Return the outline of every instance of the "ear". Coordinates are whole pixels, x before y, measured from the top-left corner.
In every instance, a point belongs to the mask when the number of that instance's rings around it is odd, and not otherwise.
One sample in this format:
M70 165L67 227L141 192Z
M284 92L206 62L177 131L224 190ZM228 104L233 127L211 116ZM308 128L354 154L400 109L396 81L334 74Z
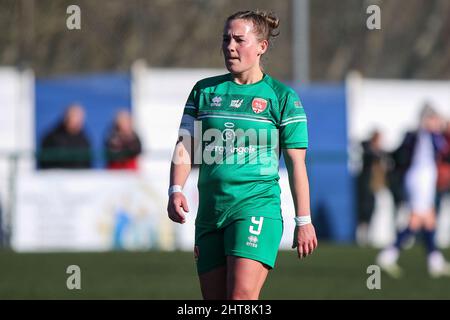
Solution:
M260 56L264 54L267 50L268 48L268 44L269 44L267 40L263 40L259 42L259 49L258 56Z

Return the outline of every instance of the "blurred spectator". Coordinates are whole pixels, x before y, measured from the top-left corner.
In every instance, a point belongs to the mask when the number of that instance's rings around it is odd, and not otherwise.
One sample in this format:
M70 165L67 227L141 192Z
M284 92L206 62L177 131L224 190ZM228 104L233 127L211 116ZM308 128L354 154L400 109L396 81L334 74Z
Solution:
M439 213L441 201L446 194L450 194L450 121L447 120L443 136L445 140L445 146L439 155L438 164L437 194L436 207L437 213Z
M434 238L436 226L435 202L437 179L437 159L445 147L445 141L440 133L441 125L441 120L435 110L427 104L422 111L420 119L420 128L416 131L407 133L403 142L398 152L397 165L404 173L404 183L410 212L408 225L405 229L398 232L395 243L382 251L377 257L377 263L382 269L392 276L397 277L401 275L401 270L397 264L398 257L405 241L419 231L423 230L427 253L428 271L431 277L450 276L450 266L445 260L441 252L437 249Z
M38 166L42 169L58 168L71 169L83 169L91 167L92 156L91 152L90 143L83 129L85 116L83 107L77 104L72 104L67 108L63 118L60 123L45 136L42 142L38 157Z
M381 140L381 134L378 130L374 131L369 139L361 143L362 149L362 168L357 178L357 203L358 225L356 238L358 243L362 245L368 244L368 227L375 208L375 193L385 186L386 154L381 148L380 144Z
M112 169L124 169L137 170L138 168L137 159L138 155L142 152L140 139L133 129L132 118L128 111L123 110L123 111L118 112L113 125L107 137L105 144L105 151L107 163L107 168Z
M396 217L400 208L406 201L406 192L404 186L404 178L406 171L404 161L405 155L405 151L404 144L401 144L398 148L391 152L388 157L389 163L386 176L387 180L387 184L392 195L394 204L394 214ZM408 156L406 153L406 157Z

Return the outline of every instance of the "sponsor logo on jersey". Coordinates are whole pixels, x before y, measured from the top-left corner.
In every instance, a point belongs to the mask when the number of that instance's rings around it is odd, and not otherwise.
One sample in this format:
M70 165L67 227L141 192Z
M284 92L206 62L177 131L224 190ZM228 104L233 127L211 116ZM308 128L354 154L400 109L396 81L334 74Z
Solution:
M237 108L239 108L243 102L243 99L237 99L235 100L231 100L230 107Z
M219 96L215 96L212 100L212 103L209 105L212 106L220 107L222 102L222 98Z
M255 113L257 113L257 114L262 112L266 109L267 105L267 100L260 98L254 98L252 102L252 108Z
M257 247L258 237L254 236L249 236L248 238L248 242L247 240L246 245L252 247L256 248Z
M301 108L302 107L300 101L296 101L295 100L294 105L296 108Z
M228 141L233 142L235 138L235 133L233 129L234 127L234 123L230 122L227 122L223 125L225 125L226 129L223 130L222 135L222 140L224 141Z
M208 152L213 152L225 154L224 153L228 154L235 153L236 153L240 155L245 154L253 153L257 150L255 146L251 145L248 147L242 147L244 146L237 147L230 145L232 146L222 146L214 145L214 143L205 146L205 151Z

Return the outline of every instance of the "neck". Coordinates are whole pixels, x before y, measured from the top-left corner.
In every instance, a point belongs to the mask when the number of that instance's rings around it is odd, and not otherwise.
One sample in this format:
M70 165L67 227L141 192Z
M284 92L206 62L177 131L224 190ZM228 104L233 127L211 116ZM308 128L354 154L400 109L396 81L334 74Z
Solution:
M263 80L262 79L264 75L260 68L259 68L255 70L250 70L237 74L232 74L233 79L235 83L242 84L250 84L255 83L261 80Z

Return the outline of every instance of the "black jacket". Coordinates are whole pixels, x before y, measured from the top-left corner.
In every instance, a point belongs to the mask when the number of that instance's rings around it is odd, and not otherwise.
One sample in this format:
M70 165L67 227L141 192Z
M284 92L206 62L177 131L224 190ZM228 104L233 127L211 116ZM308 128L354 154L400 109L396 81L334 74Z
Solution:
M393 153L393 159L396 166L398 170L404 173L408 170L412 163L413 156L417 141L419 131L415 131L406 133L402 143ZM444 148L445 142L442 136L435 134L431 134L432 136L433 151L434 151L435 158L436 162L440 151Z
M90 143L85 133L82 131L76 134L71 134L67 132L63 124L62 123L46 135L42 141L40 149L38 153L38 167L42 169L58 168L75 169L91 168L92 156Z
M105 157L108 163L112 161L125 161L131 158L138 156L142 151L142 147L141 142L137 134L134 131L132 137L125 137L114 127L109 133L105 141Z

